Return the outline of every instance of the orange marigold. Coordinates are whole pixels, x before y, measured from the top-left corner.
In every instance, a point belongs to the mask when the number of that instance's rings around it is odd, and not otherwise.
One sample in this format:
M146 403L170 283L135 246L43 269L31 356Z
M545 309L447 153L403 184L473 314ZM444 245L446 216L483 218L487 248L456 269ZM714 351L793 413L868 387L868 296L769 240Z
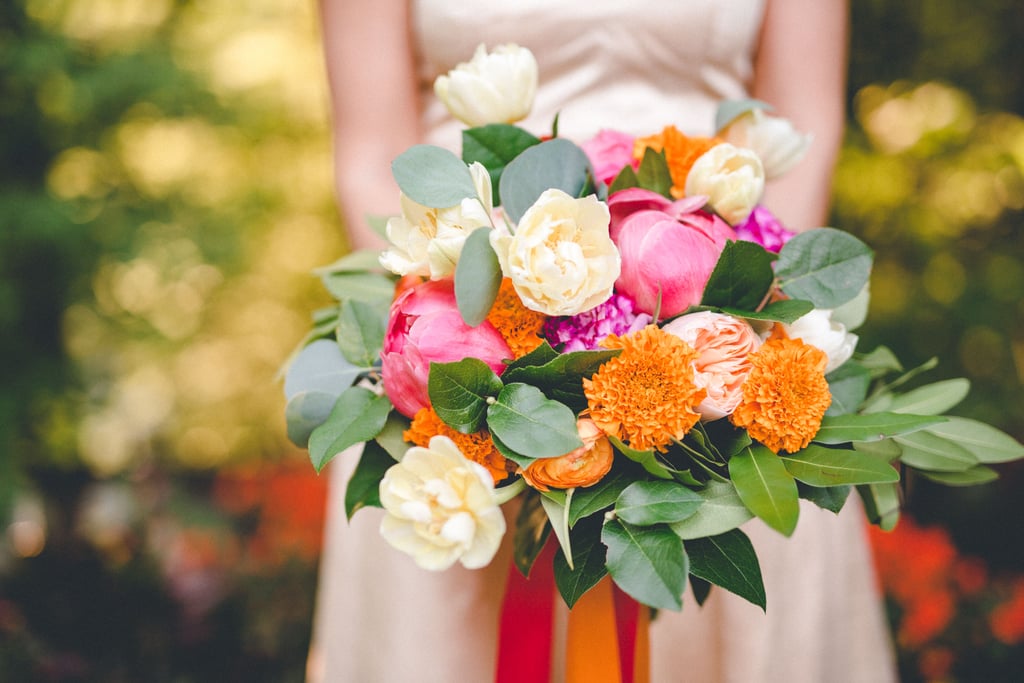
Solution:
M510 463L495 447L489 433L483 430L472 434L463 434L444 423L432 408L426 407L419 410L414 417L408 429L403 432L403 437L406 441L422 447L427 447L432 436L441 435L448 437L455 443L466 458L484 466L491 474L496 484L504 479L516 469L514 463Z
M590 417L605 433L616 437L638 450L658 449L663 452L673 439L681 439L699 419L696 409L707 393L694 384L694 362L698 354L689 344L653 325L624 337L609 335L602 345L610 349L622 349L622 353L604 364L592 378L583 380L584 391L588 401Z
M513 287L511 279L504 277L495 301L488 315L487 319L505 339L515 359L523 356L537 348L544 341L540 335L546 319L545 315L527 308L523 303Z
M658 152L664 151L672 180L671 194L678 199L684 197L687 177L695 161L711 148L721 143L721 139L709 137L689 137L673 126L668 126L660 133L642 138L637 138L634 142L634 158L641 161L647 148L651 148Z
M831 395L824 373L828 358L824 352L797 339L769 339L750 358L753 368L743 386L743 399L730 418L733 424L747 430L751 437L775 452L795 452L808 445L819 429L823 415L831 403Z

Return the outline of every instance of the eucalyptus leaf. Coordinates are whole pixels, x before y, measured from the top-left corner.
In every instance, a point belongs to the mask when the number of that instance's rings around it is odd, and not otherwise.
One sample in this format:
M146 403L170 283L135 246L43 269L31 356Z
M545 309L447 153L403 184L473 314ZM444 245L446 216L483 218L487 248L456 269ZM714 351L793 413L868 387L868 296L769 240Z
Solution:
M315 389L294 394L287 402L285 411L287 434L290 441L301 448L306 448L311 432L327 420L338 396Z
M472 327L479 325L486 319L496 298L502 279L502 271L497 257L489 241L491 227L481 227L474 230L466 239L456 266L454 278L454 288L458 310L464 322Z
M866 516L870 522L877 525L885 531L891 531L896 525L899 519L900 511L900 490L897 484L872 484L856 486L857 490L863 501Z
M644 150L644 154L636 174L638 186L657 193L672 200L671 190L672 182L671 174L665 153L656 151L649 147Z
M364 446L357 465L348 483L345 494L345 509L347 518L351 519L355 512L363 507L381 507L379 492L379 485L388 469L395 464L395 460L381 447L373 440L367 442Z
M419 204L433 208L445 208L458 205L463 199L477 197L477 191L467 164L450 151L441 147L430 145L413 145L392 162L392 173L402 193Z
M812 444L800 451L780 458L788 471L794 478L812 486L824 487L841 485L895 482L899 480L899 474L886 459L848 450L827 448Z
M682 596L688 572L688 563L681 539L666 526L658 526L638 528L615 519L605 522L600 539L607 548L606 566L615 583L625 592L641 603L655 608L679 611L682 607Z
M606 562L606 548L601 542L603 518L598 516L581 520L574 528L572 534L572 563L570 564L561 549L555 554L553 565L556 587L568 607L572 608L581 597L607 575Z
M311 433L308 447L311 461L318 472L339 453L355 444L373 439L382 430L392 406L387 396L380 396L363 387L352 386L339 396L327 420Z
M709 481L703 489L696 492L704 501L693 515L682 521L670 525L674 533L684 540L718 535L739 527L754 516L742 501L732 483L726 482Z
M344 357L353 364L368 367L373 365L378 358L383 344L387 319L387 310L361 301L347 300L342 303L338 322L337 343Z
M901 450L900 461L906 465L922 470L944 472L961 472L979 465L979 460L971 452L954 441L926 431L922 431L894 437Z
M366 368L361 368L353 364L345 358L336 342L324 339L315 341L301 349L289 365L285 376L284 387L285 398L289 400L299 393L317 391L337 397L357 379Z
M702 305L724 307L753 311L762 303L774 279L772 264L774 257L761 246L753 242L740 240L727 242L705 286L701 302Z
M724 534L688 541L684 544L689 561L689 570L691 574L731 592L766 610L766 595L759 564L756 553L748 537L738 528Z
M795 529L799 514L798 494L795 482L778 456L762 445L755 444L729 460L729 474L739 496L748 509L774 529L787 536L791 535Z
M984 465L978 465L966 470L954 472L920 471L921 475L930 480L948 486L973 486L985 484L994 481L998 478L998 472L992 468Z
M579 147L566 139L556 138L528 148L506 166L500 181L500 194L506 214L517 224L523 215L546 190L553 189L561 190L572 197L577 197L588 181L588 176L592 175L589 159Z
M970 388L970 381L964 378L956 378L922 386L906 393L894 396L892 401L887 410L896 413L909 413L921 415L941 415L958 404L967 396Z
M789 240L780 251L775 273L782 291L792 298L810 300L816 307L832 309L854 298L868 282L873 259L872 251L861 241L849 233L831 228L821 228L800 233Z
M946 422L928 427L925 431L954 442L967 450L981 463L992 464L1002 463L1024 458L1024 446L1007 434L992 426L972 419L949 416Z
M732 99L722 100L717 107L715 118L715 125L716 135L736 119L745 114L755 110L773 111L773 107L762 101L750 98Z
M615 504L615 515L624 521L637 526L647 526L656 524L680 522L694 514L703 502L700 496L692 490L673 481L635 481L622 491Z
M466 358L462 360L448 363L431 362L428 378L428 394L433 408L438 415L447 425L463 433L473 433L479 431L483 426L489 399L498 395L503 386L502 381L487 364L476 358Z
M479 162L488 170L495 193L494 204L498 206L501 202L498 190L501 176L507 164L526 149L540 143L539 139L531 133L517 126L498 123L467 129L462 132L462 158L465 163Z
M539 389L525 384L513 383L504 386L496 401L487 407L487 425L492 434L508 447L516 452L536 458L557 457L568 453L583 445L576 426L576 418L572 411L563 404L547 399Z
M383 305L389 304L394 297L395 285L394 279L381 273L363 272L340 272L324 274L321 279L326 289L336 298L340 301L353 300L361 301L372 304Z
M877 413L831 416L824 417L819 430L813 440L818 443L833 445L851 442L865 442L876 441L893 436L907 434L946 421L946 418L939 416L925 416L884 412Z

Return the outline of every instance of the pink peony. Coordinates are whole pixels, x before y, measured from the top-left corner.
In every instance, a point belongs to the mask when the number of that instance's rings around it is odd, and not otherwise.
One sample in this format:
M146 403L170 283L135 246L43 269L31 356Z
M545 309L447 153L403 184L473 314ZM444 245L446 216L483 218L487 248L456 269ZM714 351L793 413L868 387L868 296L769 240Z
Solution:
M685 341L697 351L698 357L695 363L695 384L708 393L697 409L703 420L708 421L719 419L733 413L742 398L742 386L752 367L748 356L761 347L761 339L749 324L737 318L719 313L699 312L677 318L666 324L663 329Z
M656 210L678 219L685 215L701 209L706 203L706 197L701 196L689 197L673 201L653 191L641 188L631 188L612 193L607 202L611 218L610 229L610 236L615 240L621 223L632 214L644 210Z
M381 355L384 391L398 411L411 418L421 409L430 405L427 389L430 362L453 362L472 356L482 360L498 374L504 368L502 361L512 357L504 338L488 321L474 328L464 323L457 309L452 278L423 282L403 292L392 304Z
M778 253L782 247L795 233L789 230L765 207L757 205L745 221L735 227L738 239L757 243L772 253Z
M627 134L608 129L602 129L596 136L579 145L593 165L596 178L607 184L611 183L621 170L628 165L638 169L639 161L633 158L634 137Z
M651 314L655 312L660 298L660 318L666 318L682 313L690 306L699 304L705 286L726 242L737 238L732 228L718 217L695 208L695 202L688 199L672 202L652 193L647 197L629 190L629 206L646 206L645 202L657 204L663 202L662 209L642 209L623 216L625 201L618 205L619 220L616 224L613 212L614 239L619 249L622 262L621 274L616 282L616 290L632 298L640 311Z

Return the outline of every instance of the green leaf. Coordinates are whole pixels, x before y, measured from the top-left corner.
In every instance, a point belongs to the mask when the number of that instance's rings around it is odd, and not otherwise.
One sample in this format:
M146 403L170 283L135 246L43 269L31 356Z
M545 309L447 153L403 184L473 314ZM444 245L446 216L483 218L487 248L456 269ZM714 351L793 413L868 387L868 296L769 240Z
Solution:
M952 416L947 416L949 421L928 427L925 431L954 442L967 450L981 463L994 464L1012 461L1024 458L1024 446L1007 434L992 426L972 419Z
M468 129L462 132L462 158L465 163L479 162L488 170L495 193L494 202L498 206L501 202L498 190L501 176L507 164L526 149L540 143L538 138L522 128L507 124L491 124Z
M601 535L603 519L600 515L581 520L572 531L572 569L561 549L556 553L553 562L555 583L568 608L572 608L581 596L596 585L608 573L606 567L606 548L601 542Z
M886 412L832 416L824 417L820 428L813 440L818 443L833 445L851 442L869 442L916 431L946 421L945 417L902 414Z
M525 384L514 383L504 386L495 403L487 407L487 425L492 434L513 451L534 458L557 457L568 453L583 445L576 426L576 417L570 409L561 403L547 399L539 389Z
M704 430L709 441L714 444L720 455L727 459L737 454L753 442L746 430L733 426L729 420L722 419L703 424L698 423Z
M513 541L513 560L517 567L523 575L528 577L535 561L542 551L551 531L546 512L542 507L540 495L535 492L523 496L523 501L517 516Z
M674 533L684 540L718 535L739 527L754 516L740 498L732 482L709 481L703 489L695 493L702 498L703 503L693 515L682 521L670 525Z
M364 220L373 233L385 240L387 239L387 224L390 218L388 215L365 215Z
M348 272L381 271L382 267L379 261L380 250L362 249L347 253L339 259L330 264L316 268L312 272L318 276L322 276L330 274Z
M371 304L388 305L394 297L395 283L392 278L383 274L363 272L341 272L325 274L321 279L324 285L331 294L340 301L352 300L361 301Z
M650 474L661 479L668 480L672 479L672 474L669 468L659 460L656 451L653 450L641 451L633 449L625 444L615 436L609 436L610 442L614 445L617 450L631 460L639 464Z
M590 163L585 153L573 143L565 139L557 138L528 148L506 166L500 181L500 193L506 213L512 221L517 223L523 215L547 189L560 189L572 197L577 197L586 184L590 173Z
M733 241L727 242L705 286L701 302L702 305L724 307L753 311L762 303L774 279L772 264L774 257L761 246L750 241Z
M961 377L925 385L905 393L895 396L887 410L896 413L910 413L920 415L939 415L954 407L964 399L970 390L970 381Z
M301 349L288 365L284 383L284 394L289 400L300 393L314 391L325 393L336 398L368 369L354 365L346 359L335 341L323 339L313 342Z
M832 401L825 415L829 416L842 415L855 413L866 398L871 379L870 372L862 366L854 362L847 362L826 376L832 396Z
M625 592L643 604L660 609L680 610L682 606L681 598L688 571L688 563L681 539L666 526L660 526L638 528L617 519L605 522L600 539L607 548L606 566L615 583Z
M467 237L455 269L454 284L457 306L463 320L467 325L474 327L480 324L487 318L499 290L502 278L502 273L498 259L489 241L490 227L479 227Z
M311 432L326 421L337 399L337 395L315 390L311 390L297 393L288 400L285 411L287 434L290 441L301 448L306 448Z
M774 529L787 536L791 535L795 528L799 515L798 494L795 482L778 456L762 445L757 444L746 449L729 460L729 474L739 496L748 509Z
M479 431L483 426L488 404L488 399L498 395L503 386L502 381L487 364L477 358L467 358L460 361L448 363L431 362L428 378L428 394L433 408L441 419L452 428L467 434Z
M949 486L972 486L990 483L998 478L997 471L984 465L978 465L967 470L952 472L920 471L921 475L934 482Z
M467 164L450 151L441 147L429 145L413 145L392 162L392 173L401 191L412 200L424 206L435 208L445 208L458 205L463 199L477 197L477 191Z
M864 503L865 514L870 522L877 525L885 531L891 531L896 525L899 519L900 509L900 490L897 484L873 484L857 486L857 490Z
M627 189L635 188L640 186L639 180L635 171L631 165L625 165L615 177L608 189L609 196L619 191Z
M672 180L665 153L656 151L649 147L645 149L644 154L636 174L638 186L657 193L672 200L671 190Z
M703 502L700 496L692 490L673 481L636 481L623 490L616 502L615 513L617 517L630 524L638 526L646 526L663 523L672 523L681 521L693 515Z
M961 446L956 442L926 431L920 431L910 434L894 437L894 439L901 449L900 461L906 465L922 470L945 472L962 472L978 465L979 461L971 452Z
M691 572L688 578L693 595L695 600L699 606L703 606L710 594L712 588L712 584L704 580L697 577Z
M800 451L780 458L790 474L796 479L812 486L825 487L840 485L895 482L899 480L899 474L886 459L872 456L850 450L832 449L812 444Z
M379 355L383 342L386 324L386 312L375 306L356 300L346 300L341 305L337 336L338 345L346 359L354 364L366 367L373 365Z
M356 468L348 482L345 494L345 509L347 518L351 519L355 512L365 506L381 507L379 492L380 482L389 468L395 464L395 460L381 447L373 440L366 442Z
M631 483L632 479L620 471L613 470L594 485L576 490L569 504L569 523L572 528L582 519L611 507L625 488Z
M566 492L565 500L560 503L552 497L547 496L542 492L540 500L556 538L563 553L568 557L572 557L572 552L569 529L569 521L568 504L571 500L572 489Z
M775 321L787 324L791 324L814 309L814 305L810 302L797 299L788 299L767 304L764 308L759 311L746 310L725 306L720 308L721 312L734 316L752 320L769 321Z
M873 259L872 251L861 241L848 233L831 228L820 228L797 234L781 248L775 270L781 288L790 298L810 300L816 307L832 309L854 298L868 282Z
M502 375L503 381L507 384L518 382L538 387L547 397L573 407L582 407L586 405L582 380L593 376L604 363L621 353L621 350L606 350L578 351L554 355L547 362L528 365L515 364L509 366Z
M375 441L397 461L401 461L411 444L405 441L403 435L410 425L409 419L396 411L391 411L380 433L375 437Z
M691 574L727 590L766 610L766 594L756 553L748 537L739 528L726 533L710 537L685 542L685 549L689 558Z
M865 442L853 442L851 445L856 452L867 454L867 455L879 457L891 462L900 456L901 450L898 444L891 438L887 438L879 441Z
M716 111L715 120L715 125L716 135L737 118L751 111L758 109L768 111L772 111L773 107L767 103L754 99L747 98L745 99L738 99L724 100L720 102Z
M355 386L349 388L339 396L327 420L312 432L309 439L309 452L311 461L318 472L339 453L352 445L372 439L382 430L392 406L386 395L379 396L366 388Z
M869 353L865 354L855 354L856 361L871 373L872 378L877 378L882 376L891 372L903 372L903 366L893 352L888 348L884 346L879 346Z
M527 354L508 363L505 370L502 374L507 378L509 374L522 368L545 365L559 356L558 352L553 349L547 341L543 341L541 344Z
M852 487L847 485L824 487L809 486L798 481L798 491L800 498L810 501L821 508L838 514L844 506Z

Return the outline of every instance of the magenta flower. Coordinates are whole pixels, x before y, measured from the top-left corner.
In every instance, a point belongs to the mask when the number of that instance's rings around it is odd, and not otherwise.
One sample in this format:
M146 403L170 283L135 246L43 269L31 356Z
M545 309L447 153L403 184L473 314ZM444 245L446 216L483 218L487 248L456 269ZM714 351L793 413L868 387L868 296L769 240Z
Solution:
M544 336L552 346L564 352L599 349L601 341L611 334L622 336L638 330L650 323L652 319L650 315L636 311L633 302L626 296L614 293L607 301L588 311L569 317L551 318L547 321L543 332Z
M781 248L795 233L786 228L767 208L757 205L746 220L735 227L738 239L757 243L772 253L778 253Z
M452 278L423 282L405 291L393 302L381 354L383 388L397 410L408 417L413 417L420 409L430 405L427 389L430 362L452 362L472 357L482 360L498 374L504 367L503 360L513 357L504 339L488 321L474 328L464 323L457 309Z

